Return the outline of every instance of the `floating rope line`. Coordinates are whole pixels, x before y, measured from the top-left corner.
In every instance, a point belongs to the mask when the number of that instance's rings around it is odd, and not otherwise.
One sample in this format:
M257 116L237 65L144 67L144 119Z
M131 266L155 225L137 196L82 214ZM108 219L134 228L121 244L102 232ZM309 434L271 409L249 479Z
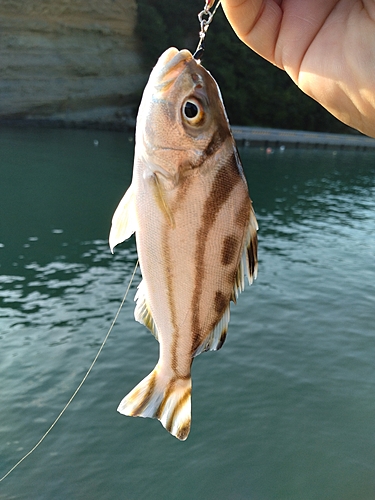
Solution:
M45 433L33 447L3 476L0 479L0 483L6 478L27 458L35 451L44 440L58 422L69 406L79 391L89 375L93 368L106 343L109 336L116 322L122 308L125 302L132 283L138 266L138 261L137 261L124 296L118 309L107 333L95 357L86 373L78 386L69 400L51 425Z

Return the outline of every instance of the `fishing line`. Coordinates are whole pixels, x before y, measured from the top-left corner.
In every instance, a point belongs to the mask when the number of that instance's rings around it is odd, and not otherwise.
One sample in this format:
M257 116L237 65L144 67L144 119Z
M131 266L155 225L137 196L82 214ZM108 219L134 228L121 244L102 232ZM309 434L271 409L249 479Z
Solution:
M3 476L0 479L0 483L7 477L27 458L35 451L44 440L58 422L69 406L79 391L89 375L93 368L106 343L109 336L116 322L122 308L125 302L132 283L138 266L138 259L131 277L127 288L123 298L113 320L107 333L100 347L89 368L78 386L69 400L51 425L48 429L35 445Z
M200 23L199 41L196 50L193 55L194 59L199 60L201 59L204 51L204 40L209 27L217 10L221 3L221 0L218 1L212 13L210 10L214 4L216 0L206 0L205 6L203 10L198 14L198 18Z

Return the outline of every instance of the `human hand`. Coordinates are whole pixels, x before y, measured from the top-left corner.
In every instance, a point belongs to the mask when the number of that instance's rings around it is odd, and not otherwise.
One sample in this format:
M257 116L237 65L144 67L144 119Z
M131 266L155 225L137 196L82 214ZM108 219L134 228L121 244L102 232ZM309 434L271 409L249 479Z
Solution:
M227 17L233 28L241 40L263 57L288 73L294 82L307 94L316 100L341 121L375 138L375 0L222 0L222 4Z

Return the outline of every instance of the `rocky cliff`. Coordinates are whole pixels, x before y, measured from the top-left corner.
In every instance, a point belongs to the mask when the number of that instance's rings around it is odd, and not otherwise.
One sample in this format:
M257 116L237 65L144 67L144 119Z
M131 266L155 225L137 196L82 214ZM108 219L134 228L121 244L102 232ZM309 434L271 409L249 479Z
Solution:
M21 119L61 121L67 123L93 123L120 122L126 120L128 104L133 102L145 83L146 76L143 72L134 34L136 19L136 0L29 0L24 2L17 0L0 0L0 119Z

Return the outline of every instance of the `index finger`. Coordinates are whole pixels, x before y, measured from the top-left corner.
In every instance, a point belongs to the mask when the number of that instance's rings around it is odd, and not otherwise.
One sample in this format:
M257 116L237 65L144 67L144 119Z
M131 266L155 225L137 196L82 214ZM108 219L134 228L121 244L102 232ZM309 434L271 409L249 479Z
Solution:
M274 63L275 58L274 54L282 17L282 12L280 6L281 0L222 0L222 5L225 13L229 21L237 35L240 39L261 56Z

